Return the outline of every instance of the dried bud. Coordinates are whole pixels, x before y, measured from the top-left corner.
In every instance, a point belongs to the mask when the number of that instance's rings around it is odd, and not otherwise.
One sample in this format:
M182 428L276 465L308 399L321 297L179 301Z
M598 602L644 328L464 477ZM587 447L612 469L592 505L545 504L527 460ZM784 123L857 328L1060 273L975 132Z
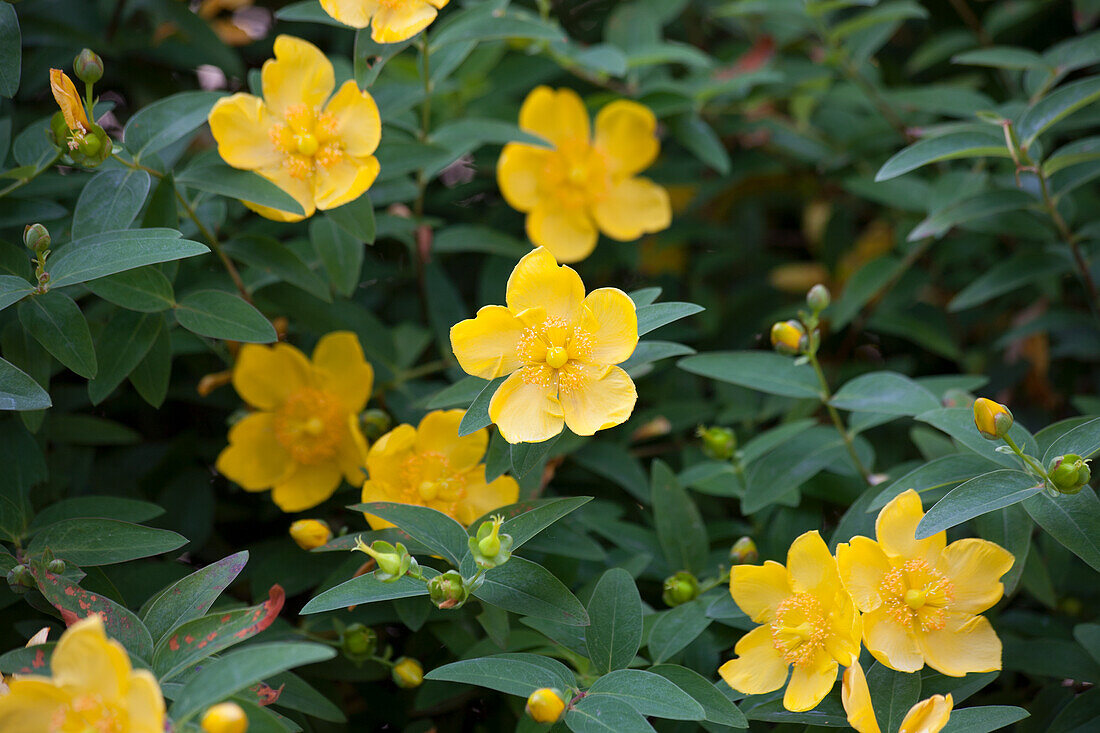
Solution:
M249 725L248 719L244 711L238 704L231 702L224 702L208 708L202 717L201 722L202 730L208 733L246 733Z
M405 689L415 688L421 685L423 681L423 669L421 664L415 659L407 657L401 657L395 664L392 670L392 676L393 680L398 687Z
M714 426L710 427L699 426L696 432L697 436L701 438L703 451L710 459L727 461L733 458L737 448L736 434L730 428Z
M687 571L680 571L667 578L664 582L662 600L670 607L678 606L691 601L698 597L700 590L700 585L694 575Z
M104 71L104 65L102 59L95 53L86 47L78 54L74 60L73 67L75 75L84 82L89 84L93 84L97 82L102 78Z
M831 294L825 285L821 284L817 284L812 287L807 294L806 301L810 309L816 314L825 310L831 304Z
M985 398L978 398L973 405L974 420L976 428L984 438L991 440L998 440L1007 435L1013 424L1013 416L1006 406Z
M296 544L304 550L310 550L324 545L332 538L331 528L323 521L315 519L296 520L290 527L289 534Z
M23 240L26 247L36 253L43 253L51 246L51 238L49 233L45 226L39 223L36 223L25 227Z
M770 334L772 345L778 353L786 355L796 355L805 351L808 341L805 328L798 320L792 320L777 322L773 325Z
M561 691L553 688L542 688L534 691L528 698L525 709L528 716L536 722L545 724L557 722L566 708Z
M1091 481L1091 471L1088 465L1089 461L1076 454L1067 454L1053 458L1048 468L1048 478L1056 490L1064 494L1077 494Z
M754 564L759 560L759 555L757 547L753 539L747 536L743 536L736 541L731 548L730 553L730 561L734 564Z
M344 631L341 643L342 649L346 656L354 660L363 659L372 656L377 647L377 635L374 630L360 623L355 623L348 626Z
M427 584L430 599L436 607L444 610L460 608L468 600L469 591L462 576L458 571L451 570L430 579Z

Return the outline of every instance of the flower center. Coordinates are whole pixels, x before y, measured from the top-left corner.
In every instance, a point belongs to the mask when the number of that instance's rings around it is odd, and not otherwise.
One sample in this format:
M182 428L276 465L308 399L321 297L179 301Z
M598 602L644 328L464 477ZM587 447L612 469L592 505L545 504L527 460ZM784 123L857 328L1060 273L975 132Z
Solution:
M604 197L611 185L606 159L601 152L589 144L588 140L578 140L561 144L547 159L544 171L543 181L547 191L563 205L568 208L579 208L584 207Z
M314 465L330 460L336 455L343 436L344 422L343 408L338 400L330 394L314 388L303 388L292 394L275 415L275 435L280 444L288 451L295 462L305 465Z
M562 367L568 362L569 358L568 351L563 347L557 346L553 346L547 349L546 358L546 364L552 368L557 369Z
M311 157L315 155L319 148L319 143L316 137L310 133L304 133L295 136L296 147L299 154Z
M593 349L592 338L588 332L578 327L574 327L561 318L549 318L539 324L529 327L522 333L517 344L517 351L529 365L545 365L555 370L561 370L573 361L584 361L590 357Z
M431 452L414 453L406 458L401 468L402 484L405 503L431 507L454 517L458 503L465 498L467 479L465 475L453 469L443 454Z
M302 105L295 105L287 109L283 121L272 126L269 132L270 139L275 148L285 156L283 166L291 176L304 180L314 173L318 165L324 168L330 168L343 160L344 150L336 136L336 118L332 114Z
M913 629L915 624L925 631L939 630L944 626L946 613L954 597L954 586L948 578L921 559L910 559L900 566L891 570L884 575L879 588L879 594L889 615L906 629Z
M823 647L826 640L831 634L826 616L818 599L808 593L799 593L788 597L777 608L775 617L771 624L771 634L774 646L788 664L803 665L811 663L816 652Z
M119 711L105 704L98 695L83 695L72 699L69 704L60 706L54 711L49 724L49 733L121 733L125 728L125 720L120 719Z

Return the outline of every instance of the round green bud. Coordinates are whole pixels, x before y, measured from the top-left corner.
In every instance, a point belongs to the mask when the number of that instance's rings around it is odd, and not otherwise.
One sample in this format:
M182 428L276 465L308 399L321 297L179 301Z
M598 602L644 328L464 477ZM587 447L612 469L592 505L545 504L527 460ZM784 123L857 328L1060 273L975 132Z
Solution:
M822 284L817 284L812 287L807 295L806 302L810 309L815 313L819 313L827 308L831 302L831 295L827 287Z
M664 581L664 588L662 598L667 606L674 607L692 601L699 595L700 585L694 575L686 571L680 571L671 576Z
M437 608L444 609L457 609L465 603L468 597L468 591L461 573L451 570L430 579L427 584L430 599Z
M20 589L29 589L35 587L35 582L31 571L24 564L18 564L7 573L7 579L9 584L13 590Z
M29 249L37 253L43 252L49 248L51 244L51 237L46 227L38 222L25 227L23 239L25 246Z
M1075 454L1067 454L1053 458L1048 467L1048 479L1057 491L1064 494L1077 494L1091 481L1091 471L1086 460Z
M97 82L102 78L104 71L104 65L102 59L96 53L85 47L75 58L73 64L73 68L75 73L78 78L86 83L93 84Z
M346 656L353 659L359 659L371 656L377 647L377 635L374 630L360 623L355 623L350 625L344 630L341 645Z
M65 572L67 567L65 561L61 559L54 559L49 562L47 566L48 572L59 575Z
M727 461L733 457L737 448L737 440L734 431L730 428L715 426L708 427L699 425L696 432L701 439L703 452L710 459Z
M391 416L383 410L375 408L371 408L364 411L360 414L360 427L368 441L374 442L387 433L391 429L393 422Z

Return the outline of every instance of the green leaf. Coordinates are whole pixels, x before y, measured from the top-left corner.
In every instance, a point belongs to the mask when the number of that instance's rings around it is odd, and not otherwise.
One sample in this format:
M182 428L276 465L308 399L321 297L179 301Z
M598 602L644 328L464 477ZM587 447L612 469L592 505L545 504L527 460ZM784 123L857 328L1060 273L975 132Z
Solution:
M518 443L510 445L510 460L512 468L512 472L516 478L520 478L528 474L532 470L544 463L548 455L557 443L562 434L537 443Z
M86 287L99 297L129 310L151 313L164 311L176 305L172 284L160 270L153 266L145 266L97 279L87 283Z
M1019 460L1013 455L1007 455L996 450L997 443L981 437L975 426L972 409L951 407L934 410L915 416L917 420L928 424L944 432L972 451L993 462L1009 468L1019 468ZM1010 430L1009 435L1026 454L1035 455L1037 450L1034 438L1017 421Z
M1048 177L1066 168L1100 159L1100 135L1072 141L1060 148L1044 161L1042 165L1042 171Z
M693 698L665 677L640 669L618 669L602 676L594 682L587 692L588 696L611 696L627 703L642 715L677 720L702 720L705 716L703 707Z
M650 500L649 482L641 463L625 446L606 440L593 440L587 442L581 449L571 454L571 458L580 465L602 477L609 479L625 489L639 502L648 504Z
M1080 109L1100 99L1100 76L1094 76L1069 83L1055 90L1033 104L1021 114L1015 126L1015 131L1023 148L1028 150L1039 135L1061 120Z
M12 275L0 275L0 310L20 301L35 290L33 285L20 277Z
M223 248L229 256L248 265L256 271L264 272L299 288L326 302L332 302L328 284L318 275L312 271L293 249L273 238L251 235L246 235L226 243Z
M550 142L519 127L516 123L487 118L468 117L445 123L431 133L430 141L451 150L471 151L485 144L505 145L510 142L517 142L542 148L551 148ZM496 230L475 225L458 225L461 227L480 228L495 232ZM438 237L433 243L433 251L437 251ZM529 251L528 247L524 245L525 250Z
M0 96L10 98L14 97L19 87L21 71L21 34L17 15L13 6L5 2L0 8Z
M858 13L828 29L829 37L835 42L874 27L895 22L918 18L927 18L929 14L927 10L920 5L910 0L900 0L896 2L887 2L865 11Z
M469 435L492 424L488 411L490 402L497 389L508 377L501 376L486 383L464 414L458 429L458 435L462 437Z
M123 131L124 144L136 160L144 156L158 151L182 139L206 123L211 109L216 101L225 95L220 92L188 91L165 97L143 107L130 118Z
M93 176L85 185L79 197L73 214L72 237L76 239L110 231L127 230L136 218L144 203L151 185L150 175L146 171L125 168L101 171Z
M711 619L706 615L707 603L698 599L691 602L682 604L670 610L661 613L650 631L648 639L648 649L654 663L659 664L667 660L682 650L698 637L710 625Z
M1025 209L1034 205L1035 200L1025 192L1015 189L987 191L953 203L931 214L910 231L907 237L908 241L914 242L927 237L941 237L954 227L985 219L991 217Z
M464 526L447 515L429 507L389 502L370 502L349 506L351 510L371 514L392 523L423 545L441 556L456 568L461 564L461 560L468 550L468 535Z
M489 381L477 377L465 376L453 384L433 394L423 403L423 407L429 410L459 408L467 408Z
M679 665L659 664L648 670L667 679L689 695L703 707L704 719L715 724L737 728L748 728L748 723L741 711L711 682L697 672Z
M82 567L114 564L170 552L188 543L187 539L174 532L111 519L85 518L66 519L45 527L35 535L28 549L31 554L38 555L48 549L57 557Z
M353 237L357 242L370 244L374 242L376 237L376 223L373 206L370 196L365 193L355 200L334 209L330 209L325 212L325 217L334 222L345 232Z
M89 382L88 391L92 404L100 404L131 373L146 356L156 340L164 323L162 315L120 311L108 322L97 343L97 357L98 367L97 376Z
M1027 48L1003 46L991 46L985 48L977 49L958 54L951 58L952 63L966 65L1008 69L1050 68L1042 56Z
M953 710L946 725L942 728L941 733L991 733L1007 727L1020 720L1029 717L1029 713L1022 708L1011 706L984 706Z
M159 506L149 502L113 496L83 496L63 500L51 504L36 514L30 525L30 530L36 530L66 519L95 517L119 520L134 523L146 522L164 514L165 510ZM51 425L56 421L57 415L51 418Z
M514 555L508 562L487 572L484 584L472 594L477 598L517 614L549 619L577 626L586 626L591 622L583 605L556 577L540 565Z
M306 603L300 614L305 615L346 608L350 606L417 596L426 596L428 592L425 582L405 576L393 582L384 582L377 579L374 572L344 582L319 594ZM422 571L426 578L434 577L438 572L423 566Z
M557 25L540 19L528 11L513 7L498 8L494 2L466 9L451 15L451 20L429 36L429 51L434 54L445 45L464 42L481 42L500 39L525 39L557 41L566 41L566 35Z
M349 297L353 294L358 286L364 257L364 244L336 224L335 220L327 218L313 218L310 224L310 240L324 267L330 282L337 293Z
M772 451L751 466L747 478L747 488L742 499L742 511L747 514L754 513L782 499L829 466L838 461L851 462L844 441L834 429L823 426L814 426ZM856 441L857 452L866 466L871 459L861 443Z
M1086 459L1094 457L1100 450L1100 418L1095 418L1074 428L1056 439L1044 453L1042 461L1044 465L1049 465L1052 460L1060 455L1073 454L1079 455Z
M609 695L585 696L567 711L564 720L569 729L575 733L653 733L654 729L636 709L617 696Z
M35 572L38 588L47 601L59 610L67 625L96 613L102 617L107 634L121 643L129 652L144 660L151 658L153 647L149 632L138 618L129 610L107 598L84 589L67 577L54 574L37 567Z
M170 229L139 229L122 231L104 232L79 239L58 248L49 260L50 287L55 289L92 280L146 265L192 257L209 251L205 245L181 238L180 232Z
M49 394L39 386L37 382L21 370L14 366L4 359L0 359L0 410L28 411L49 408L52 404Z
M878 511L891 500L908 489L912 489L923 495L948 488L970 479L977 475L988 472L993 466L987 459L968 453L941 456L918 467L894 480L875 497L868 506L867 512Z
M678 141L686 147L701 161L720 174L728 175L731 169L731 160L721 140L712 128L696 111L676 117L672 126L672 131Z
M1043 483L1021 470L1003 469L978 476L955 488L928 511L917 526L916 539L925 539L947 529L979 516L1023 501L1043 490Z
M532 250L530 246L491 227L479 225L461 224L444 228L436 233L432 243L432 253L454 253L477 252L497 255L511 259L519 259Z
M169 712L171 719L179 724L213 704L221 701L233 694L287 669L331 659L337 652L330 647L319 644L295 642L273 642L252 645L225 655L204 667L202 674L193 676L177 693Z
M706 528L698 509L688 493L678 482L675 475L663 461L655 460L651 468L651 492L653 513L658 539L670 570L674 571L685 570L698 574L703 573L706 569L709 543Z
M277 340L277 334L270 321L254 307L238 296L221 290L204 290L191 293L180 300L174 311L180 325L196 334L212 338L250 343L271 343Z
M901 150L885 162L874 177L876 182L892 179L916 169L932 163L948 160L979 157L1011 157L1004 142L990 134L974 132L957 132L933 138L922 139Z
M620 368L626 371L632 376L640 376L649 372L651 363L671 357L690 355L696 353L694 349L683 344L672 342L656 340L646 340L638 343L634 351L628 360L619 364Z
M904 375L888 371L882 371L862 375L847 382L836 392L831 401L833 406L843 410L910 416L937 409L941 406L940 401L928 390Z
M663 326L703 311L703 307L692 303L676 302L665 302L652 304L637 308L638 328L639 336L643 335Z
M79 307L70 297L59 292L52 291L26 299L19 305L18 312L20 323L49 353L74 372L88 379L95 377L97 370L95 351L88 325Z
M1005 596L1012 594L1020 579L1025 568L1030 550L1034 524L1024 509L1019 504L979 517L976 521L979 537L994 542L1009 551L1016 558L1013 566L1001 579L1005 589Z
M1039 252L1021 252L995 263L987 270L975 278L952 299L948 306L949 312L957 312L983 304L994 298L1053 275L1060 275L1072 269L1068 263L1058 258Z
M589 659L593 662L595 672L602 674L629 666L637 653L642 640L642 602L633 578L627 571L620 568L613 568L604 573L597 584L587 607L591 624L586 631L586 642Z
M339 22L326 13L317 0L303 0L282 7L275 13L275 17L280 20L296 22L314 22L341 28L349 28L344 24Z
M1078 494L1050 497L1044 492L1039 493L1023 502L1023 506L1033 520L1056 540L1096 570L1100 572L1100 501L1091 487L1086 486Z
M564 497L520 502L493 510L468 525L470 534L474 534L483 522L489 520L492 516L499 515L505 518L500 531L513 537L513 552L545 529L590 501L593 497Z
M796 364L794 359L766 351L735 351L706 353L688 357L679 361L678 366L686 371L709 378L738 385L770 394L806 399L821 399L820 386L812 368L807 364Z
M874 712L881 730L896 731L911 707L919 701L921 696L921 675L917 673L906 673L895 671L877 662L866 673L867 683L874 706Z
M563 691L577 686L575 675L566 666L554 659L536 654L510 653L457 661L438 667L425 674L425 679L468 684L526 698L534 691L546 687L555 688Z
M197 157L186 169L176 175L177 184L208 193L220 195L298 215L306 214L300 204L289 194L255 172L235 169L224 163L216 154L208 155Z
M153 407L159 408L166 399L171 380L172 354L171 337L167 329L162 329L143 359L130 373L129 378L131 383L142 398Z
M205 614L220 595L236 578L246 565L249 557L249 551L242 551L229 556L198 570L166 587L147 602L141 613L142 620L149 630L154 641L158 641L181 624Z

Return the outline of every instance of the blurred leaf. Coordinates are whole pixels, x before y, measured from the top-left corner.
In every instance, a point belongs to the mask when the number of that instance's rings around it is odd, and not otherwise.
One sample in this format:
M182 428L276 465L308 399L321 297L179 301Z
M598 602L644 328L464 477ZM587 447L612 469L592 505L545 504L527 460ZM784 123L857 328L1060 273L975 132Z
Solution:
M523 9L516 7L497 8L494 3L485 3L452 13L445 24L440 24L439 29L429 35L429 50L433 54L448 44L470 41L482 42L497 39L540 39L552 41L565 40L566 36L559 27Z
M1007 147L993 135L973 132L960 132L920 140L903 149L886 161L875 176L875 181L885 181L932 163L947 160L978 157L1010 157Z
M111 519L88 517L82 517L62 520L43 528L35 535L28 548L29 554L39 555L48 549L57 557L82 567L114 564L169 552L187 544L187 539L174 532Z
M95 378L97 371L97 364L94 347L86 319L77 304L68 296L56 291L51 291L22 300L18 308L19 320L27 331L53 356L71 370L88 379Z
M105 232L81 238L57 248L49 261L50 287L55 289L92 280L146 265L192 257L209 251L205 245L181 238L180 232L169 229L139 229L135 230Z
M175 306L175 298L172 284L160 270L152 266L145 266L96 279L86 284L87 288L103 299L129 310L150 313L163 311Z
M709 545L707 531L698 509L689 494L678 482L675 475L663 461L654 460L651 470L651 484L653 515L659 541L669 567L673 572L686 570L701 575L707 568L707 554Z
M703 311L704 307L691 303L671 302L648 305L637 308L638 328L638 335L640 336L668 324Z
M343 231L349 234L360 243L372 244L375 240L376 234L376 223L373 206L369 194L364 193L356 200L325 212L326 217L337 224ZM358 277L358 268L354 274Z
M1008 293L1052 275L1060 275L1071 270L1070 265L1063 260L1050 254L1035 252L1020 252L996 263L990 268L975 278L952 299L948 306L949 312L956 312L981 305L996 297Z
M52 405L49 395L28 375L5 360L0 358L0 410L8 410L23 411L45 409Z
M907 713L921 699L921 677L919 673L906 673L893 670L880 663L876 663L868 669L866 676L871 698L874 702L874 712L881 729L893 731L898 729Z
M279 9L275 14L276 18L283 21L310 22L319 23L345 29L349 27L336 20L324 11L318 0L304 0L291 3Z
M834 407L846 410L909 416L940 408L940 402L932 393L906 376L894 372L882 371L862 375L843 384L830 401Z
M815 426L776 448L754 464L748 472L747 487L742 502L742 512L752 514L780 500L836 461L851 463L843 439L834 429L823 426ZM863 453L860 457L866 466L870 463L870 456Z
M701 161L722 175L728 175L731 168L730 158L721 140L710 125L695 112L679 116L674 121L671 129L677 140L687 148Z
M895 479L874 498L868 506L868 511L876 511L906 490L912 489L923 495L936 492L955 485L991 470L994 466L988 459L968 453L945 456L932 460Z
M324 267L330 282L337 293L349 298L358 287L364 256L363 244L336 224L335 220L327 218L313 218L309 228L311 242Z
M119 310L107 324L97 343L97 361L99 366L96 377L88 383L88 392L92 404L99 404L110 395L147 355L163 326L165 318L158 314L145 314Z
M650 500L650 491L648 479L640 461L624 446L605 440L593 440L585 443L583 447L570 455L571 459L587 469L614 482L625 489L638 501L647 505Z
M636 709L618 696L606 695L595 695L582 698L566 712L564 720L569 729L575 733L652 733L654 729Z
M628 572L620 568L612 568L601 575L586 609L592 624L586 629L586 647L596 673L603 674L629 666L637 653L642 640L642 603L634 580Z
M34 286L22 278L14 275L0 275L0 310L18 302L35 291Z
M243 236L227 243L222 247L232 258L245 263L251 267L294 285L327 302L331 302L328 284L318 275L312 271L292 249L273 238L257 236Z
M0 9L0 96L9 98L14 97L19 87L21 71L21 36L18 18L15 10L12 5L5 3Z
M132 499L110 496L84 496L62 500L46 507L35 515L30 525L31 531L66 519L94 517L112 519L135 523L148 521L164 514L165 510L153 503ZM50 423L56 420L55 415Z
M707 604L700 598L661 613L650 632L647 643L650 655L656 665L668 660L695 640L710 625L711 620L706 614Z
M144 171L125 168L98 172L88 181L82 190L73 215L72 235L74 239L110 231L128 229L139 213L149 192L151 181L149 174Z
M249 558L249 551L242 551L229 556L198 570L166 587L147 601L141 612L141 618L149 630L154 642L158 642L166 635L181 624L203 615L226 588L233 582L243 569Z
M1042 163L1042 172L1048 177L1066 168L1100 159L1100 137L1094 136L1071 142L1058 149Z
M707 353L690 356L677 362L679 367L687 371L705 377L735 384L771 394L806 399L821 399L821 389L813 370L808 364L797 364L793 358L766 351L740 351Z
M164 403L170 386L172 365L172 354L171 337L168 329L161 329L146 355L130 373L129 380L141 397L153 407L158 408Z
M424 675L425 679L470 684L526 698L535 690L546 687L556 688L563 691L577 686L574 673L559 661L537 654L499 654L491 656L457 661L433 669Z
M916 18L926 18L930 15L927 10L917 3L910 0L897 0L893 2L887 2L865 11L860 12L829 28L828 32L831 39L835 42L857 33L879 25Z
M1028 150L1039 135L1058 122L1066 117L1100 98L1100 76L1075 81L1058 88L1033 104L1025 110L1016 123L1015 131L1023 148Z
M464 526L447 515L429 507L389 502L369 502L350 506L351 510L367 513L390 522L409 534L413 538L448 561L451 565L457 568L468 551L468 535Z
M1023 507L1037 524L1061 544L1096 570L1100 572L1100 501L1091 487L1086 486L1078 494L1050 497L1044 492L1038 493L1023 502Z
M515 443L510 446L510 456L513 475L517 478L525 476L537 467L543 464L563 433L559 433L558 435L538 443Z
M958 54L952 57L951 61L956 64L1008 69L1049 68L1042 56L1027 48L1003 46L991 46L985 48L977 49Z
M940 238L953 227L1027 208L1032 206L1037 202L1031 196L1017 189L987 191L956 202L931 214L910 231L907 241L916 241L930 236Z
M453 253L476 252L498 255L512 259L518 259L531 251L529 245L495 229L480 225L460 224L447 227L436 232L432 244L432 253Z
M674 683L664 677L645 670L633 669L618 669L597 679L588 690L588 696L610 696L627 703L643 715L676 720L702 720L705 716L703 707Z
M197 91L186 91L162 98L141 108L128 121L123 132L123 141L135 160L163 149L186 137L206 123L210 112L215 102L226 95L221 92Z
M587 626L590 622L584 607L562 582L540 565L514 555L508 562L487 572L484 584L473 593L477 598L517 614L543 618L579 626Z
M305 215L302 207L291 195L258 174L251 171L240 170L230 167L215 154L200 156L175 176L176 184L194 189L260 205L297 215Z
M180 300L175 307L174 312L180 325L196 334L212 338L250 343L271 343L277 340L277 334L270 321L254 307L238 296L221 290L203 290L191 293Z
M1006 597L1014 592L1024 570L1031 546L1031 538L1034 528L1034 524L1026 512L1017 504L997 511L980 516L975 520L979 535L984 539L994 542L1009 551L1016 558L1013 566L1001 579Z

